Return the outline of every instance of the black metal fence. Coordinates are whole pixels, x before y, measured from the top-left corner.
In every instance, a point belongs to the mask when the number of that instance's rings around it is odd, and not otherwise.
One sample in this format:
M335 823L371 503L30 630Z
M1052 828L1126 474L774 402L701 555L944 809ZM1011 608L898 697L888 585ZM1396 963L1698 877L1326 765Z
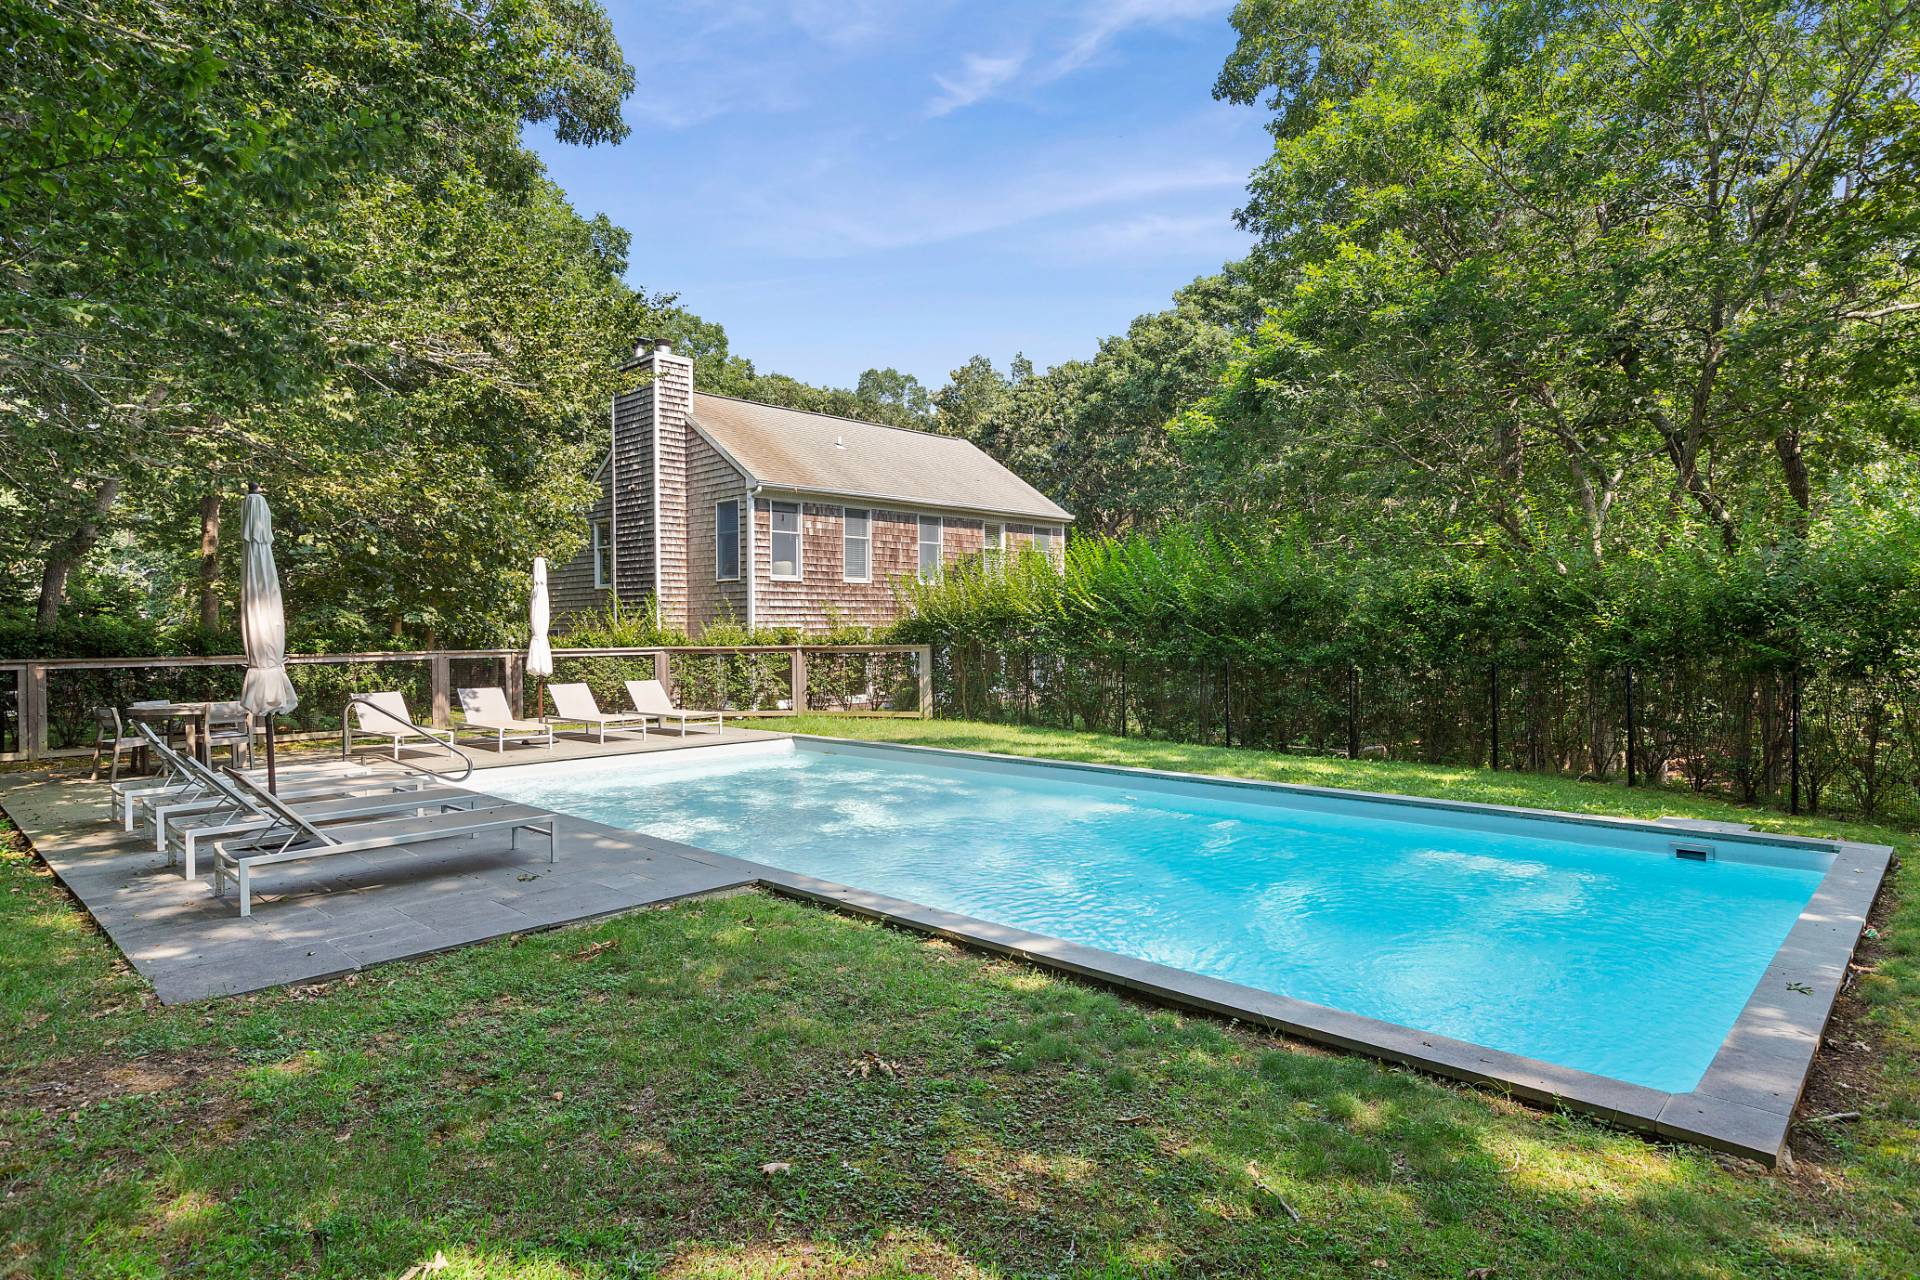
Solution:
M1742 802L1920 822L1920 681L1914 673L1858 679L1821 672L1746 671L1713 663L1660 671L1477 666L1363 669L1309 665L1171 667L1044 652L1013 652L957 644L934 649L934 706L937 715L1082 729L1176 741L1522 770L1613 782L1681 787Z

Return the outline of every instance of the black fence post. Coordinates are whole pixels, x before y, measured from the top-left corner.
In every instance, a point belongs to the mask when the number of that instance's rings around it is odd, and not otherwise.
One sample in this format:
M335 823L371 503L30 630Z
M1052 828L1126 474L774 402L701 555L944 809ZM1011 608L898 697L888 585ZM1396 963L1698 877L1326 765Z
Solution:
M1231 668L1230 660L1225 660L1222 669L1222 701L1224 746L1232 747Z
M1358 760L1360 752L1358 714L1359 692L1359 673L1356 665L1349 668L1347 708L1347 731L1348 755L1350 760Z
M1500 706L1499 673L1498 663L1493 663L1489 667L1490 691L1490 768L1496 771L1500 769L1500 735L1499 718Z
M1119 698L1120 708L1119 735L1124 738L1128 735L1128 708L1127 665L1123 658L1119 668Z
M1800 813L1801 774L1800 752L1801 744L1801 690L1800 667L1797 660L1791 668L1790 679L1790 813L1796 815Z
M1625 704L1627 744L1626 753L1626 786L1633 789L1637 781L1636 768L1638 746L1634 678L1633 668L1629 664L1625 669Z

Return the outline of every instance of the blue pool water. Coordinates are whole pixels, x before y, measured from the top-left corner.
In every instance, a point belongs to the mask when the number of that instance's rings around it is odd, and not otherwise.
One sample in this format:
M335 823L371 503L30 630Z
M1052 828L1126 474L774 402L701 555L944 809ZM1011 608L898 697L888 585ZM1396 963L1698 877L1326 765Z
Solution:
M1713 861L1681 861L1670 848L1684 833L1420 809L1413 806L876 748L784 743L488 771L472 783L487 792L904 899L1658 1089L1693 1089L1822 877L1832 855L1819 850L1718 841Z

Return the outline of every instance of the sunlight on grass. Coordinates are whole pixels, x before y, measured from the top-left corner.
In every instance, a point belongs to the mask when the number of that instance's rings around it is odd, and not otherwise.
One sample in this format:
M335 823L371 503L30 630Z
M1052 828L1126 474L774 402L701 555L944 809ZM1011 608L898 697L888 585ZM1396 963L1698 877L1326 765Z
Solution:
M851 1280L894 1280L898 1277L936 1277L940 1280L973 1280L991 1275L948 1246L920 1233L893 1232L866 1250L854 1250L830 1242L794 1241L745 1246L689 1248L658 1273L662 1280L781 1280L796 1276L829 1276Z
M1904 1277L1920 1274L1920 1180L1911 1140L1920 1123L1920 926L1903 900L1891 902L1866 1012L1844 1034L1874 1040L1823 1106L1862 1110L1862 1120L1798 1131L1799 1178L1781 1178L1407 1071L1205 1017L1143 1005L1030 966L759 894L697 903L386 967L308 991L163 1009L28 858L0 853L0 1011L43 1018L0 1043L0 1275L141 1276L396 1278L444 1250L449 1266L416 1280L950 1276L954 1277L1415 1276L1454 1280L1488 1267L1496 1277ZM1835 828L1685 797L1465 770L1370 766L944 722L885 722L888 735L1033 754L1052 752L1562 808L1734 818L1805 832ZM1846 828L1903 846L1902 882L1919 866L1906 833ZM78 1083L89 1102L45 1088Z

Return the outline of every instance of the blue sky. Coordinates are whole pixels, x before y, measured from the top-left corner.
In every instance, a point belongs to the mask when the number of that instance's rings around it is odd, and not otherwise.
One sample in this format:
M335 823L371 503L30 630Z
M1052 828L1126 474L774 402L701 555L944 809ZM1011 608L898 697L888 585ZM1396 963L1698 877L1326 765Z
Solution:
M935 386L974 353L1002 364L1022 350L1042 366L1084 354L1187 281L1244 252L1248 239L1231 224L1252 167L1269 152L1260 111L1213 102L1209 89L1232 42L1225 0L1068 0L1055 3L946 3L941 0L611 0L617 35L641 82L626 111L634 134L618 148L577 149L529 137L583 214L605 213L634 233L632 283L679 294L683 305L726 326L733 349L766 370L846 386L866 367L896 366Z

